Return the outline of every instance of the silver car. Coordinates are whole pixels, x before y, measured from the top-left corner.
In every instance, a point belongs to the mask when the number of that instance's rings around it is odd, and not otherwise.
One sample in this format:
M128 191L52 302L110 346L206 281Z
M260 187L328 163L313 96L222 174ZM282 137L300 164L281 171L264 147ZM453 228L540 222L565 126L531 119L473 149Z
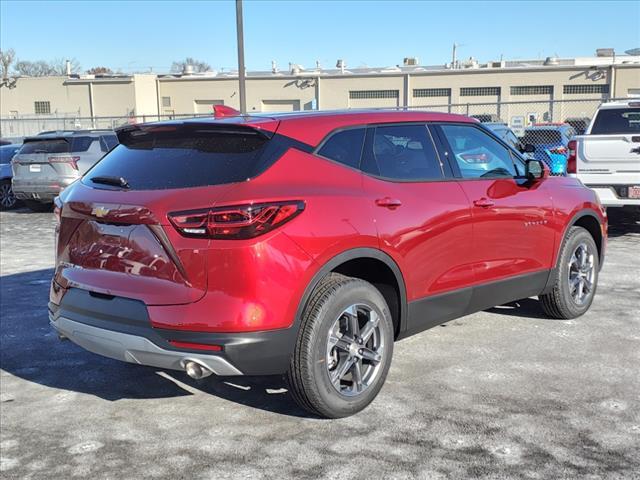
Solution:
M88 131L49 132L24 139L23 145L11 161L13 174L12 183L13 192L16 198L24 201L27 207L35 211L44 211L50 209L54 198L65 188L80 177L118 143L115 133L110 130L86 130Z

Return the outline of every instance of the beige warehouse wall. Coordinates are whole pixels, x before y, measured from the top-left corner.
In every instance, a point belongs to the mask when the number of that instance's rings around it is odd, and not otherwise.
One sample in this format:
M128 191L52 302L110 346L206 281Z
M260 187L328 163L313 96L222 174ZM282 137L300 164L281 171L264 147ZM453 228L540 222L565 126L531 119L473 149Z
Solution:
M623 67L625 66L616 68L615 91L615 97L625 97L630 93L640 90L640 67Z
M0 115L9 116L16 112L20 115L35 115L34 101L50 101L52 114L66 114L70 113L82 116L90 116L89 92L87 84L76 84L67 82L68 78L64 77L33 77L19 78L14 89L0 88Z
M158 105L157 78L155 75L139 74L135 74L133 77L134 92L135 112L136 115L158 115Z
M123 81L93 82L93 99L94 111L96 116L123 116L128 115L135 110L135 94L134 83L128 79Z
M219 103L239 109L238 81L236 78L228 79L183 79L161 79L159 83L160 97L170 97L171 108L176 114L189 113L202 113L202 105ZM247 111L252 112L259 112L263 110L263 106L281 103L286 106L292 104L299 105L299 109L310 109L312 101L315 97L315 86L304 87L304 83L291 78L262 79L247 79L246 85L247 99Z

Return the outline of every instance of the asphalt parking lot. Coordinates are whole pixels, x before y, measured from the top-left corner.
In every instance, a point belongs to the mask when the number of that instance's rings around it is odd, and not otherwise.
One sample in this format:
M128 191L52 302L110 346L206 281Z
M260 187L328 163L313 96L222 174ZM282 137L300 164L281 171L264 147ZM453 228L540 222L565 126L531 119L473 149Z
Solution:
M466 317L398 343L386 386L372 406L354 417L332 421L309 417L294 404L280 378L189 379L185 374L122 363L91 354L68 342L60 342L47 324L48 286L53 264L53 215L18 211L1 213L0 477L5 478L289 478L541 478L640 478L640 220L623 215L612 216L607 257L593 306L586 316L570 322L544 319L533 298Z

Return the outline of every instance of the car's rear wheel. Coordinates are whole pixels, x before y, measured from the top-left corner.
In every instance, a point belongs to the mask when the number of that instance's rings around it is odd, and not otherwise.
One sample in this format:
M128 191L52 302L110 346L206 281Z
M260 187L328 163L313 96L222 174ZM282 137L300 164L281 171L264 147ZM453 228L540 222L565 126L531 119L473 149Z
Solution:
M25 200L24 202L27 207L31 210L35 212L47 212L52 210L53 209L53 205L52 203L48 203L40 202L32 200Z
M561 319L568 319L575 318L585 313L589 308L593 300L596 291L599 269L599 255L594 239L588 231L581 227L571 227L564 240L557 268L554 273L555 277L553 287L550 292L539 297L544 312L551 317Z
M315 414L330 418L338 418L355 414L363 409L376 397L384 382L390 365L393 351L393 324L389 309L381 293L372 285L362 280L331 273L316 287L303 313L297 343L287 376L292 395L302 407Z
M0 210L8 210L14 208L17 204L17 200L13 193L12 189L11 180L7 179L0 182Z

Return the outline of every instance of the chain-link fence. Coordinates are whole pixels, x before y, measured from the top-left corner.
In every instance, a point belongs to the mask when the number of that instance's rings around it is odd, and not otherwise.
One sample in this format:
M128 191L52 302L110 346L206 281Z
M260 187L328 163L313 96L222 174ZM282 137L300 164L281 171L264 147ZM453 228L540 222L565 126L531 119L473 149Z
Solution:
M606 99L600 98L584 99L556 100L512 101L485 103L447 103L414 105L409 108L461 114L474 117L486 124L500 137L517 148L523 148L528 143L535 150L525 155L545 161L556 175L566 172L569 140L574 136L584 133L598 107ZM179 118L188 118L202 115L187 113L186 114L95 117L82 117L74 114L58 115L38 115L5 117L0 119L0 136L19 141L24 137L47 131L61 131L99 129L113 129L128 124L144 123ZM359 104L358 107L382 107L374 100L370 100L371 104Z

